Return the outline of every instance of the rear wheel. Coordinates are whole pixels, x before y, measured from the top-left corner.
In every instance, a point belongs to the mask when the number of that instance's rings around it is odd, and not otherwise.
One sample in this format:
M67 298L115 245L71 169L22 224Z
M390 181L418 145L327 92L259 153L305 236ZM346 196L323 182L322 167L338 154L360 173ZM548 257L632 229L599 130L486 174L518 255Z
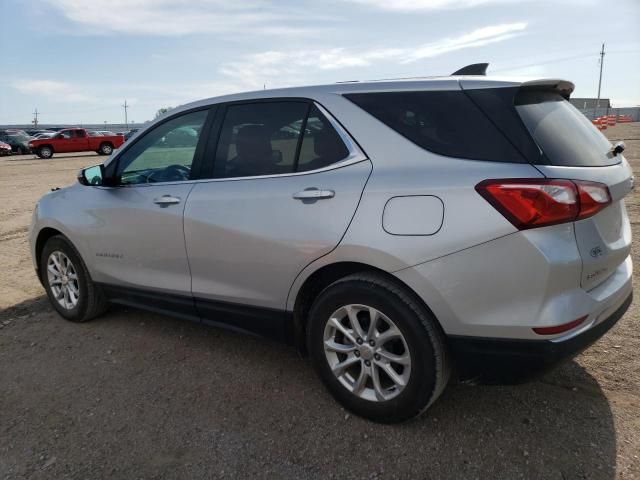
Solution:
M105 155L110 155L113 151L113 146L109 143L105 143L107 142L101 144L99 149L99 153Z
M51 158L53 154L51 147L45 146L38 148L37 154L40 158L47 159Z
M43 249L40 260L40 272L47 294L52 305L59 314L70 321L79 322L85 322L103 313L106 309L107 303L101 290L92 281L84 263L74 246L64 236L58 235L49 239Z
M359 415L375 421L388 423L406 420L418 415L432 404L444 390L450 375L449 359L443 335L431 313L409 292L399 285L377 274L355 274L340 280L329 286L318 296L310 311L308 338L309 351L316 370L329 390L346 408Z
M16 154L18 155L22 155L24 152L22 147L17 147L16 150Z

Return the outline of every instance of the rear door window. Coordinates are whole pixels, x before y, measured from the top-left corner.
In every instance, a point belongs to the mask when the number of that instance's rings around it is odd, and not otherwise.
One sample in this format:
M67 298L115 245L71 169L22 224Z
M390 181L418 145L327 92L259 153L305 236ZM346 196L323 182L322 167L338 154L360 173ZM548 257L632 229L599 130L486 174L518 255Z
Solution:
M214 165L214 178L226 178L286 174L323 168L348 157L349 152L343 141L327 119L314 104L303 101L275 101L241 104L233 104L227 107L218 142Z
M575 166L582 167L614 165L620 162L620 157L610 155L611 145L605 136L597 130L585 116L559 94L554 92L539 90L522 90L515 96L515 107L527 129L536 142L543 151L549 163L559 166Z
M220 178L281 174L293 172L300 130L308 109L308 104L304 102L263 102L259 103L232 105L227 108L216 153L214 176Z
M468 159L515 163L522 163L526 161L520 153L469 98L463 91L416 91L412 92L381 92L346 94L345 97L409 140L426 150L445 156Z

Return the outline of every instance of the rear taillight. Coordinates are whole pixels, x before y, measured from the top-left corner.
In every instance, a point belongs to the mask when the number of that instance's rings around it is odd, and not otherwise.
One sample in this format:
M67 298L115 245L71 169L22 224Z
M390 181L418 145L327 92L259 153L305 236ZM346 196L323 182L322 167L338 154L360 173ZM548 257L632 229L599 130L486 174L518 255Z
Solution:
M486 180L476 185L476 191L492 205L516 227L521 230L569 222L589 217L597 213L611 203L611 198L607 186L603 184L576 180L556 179L501 179L497 180Z

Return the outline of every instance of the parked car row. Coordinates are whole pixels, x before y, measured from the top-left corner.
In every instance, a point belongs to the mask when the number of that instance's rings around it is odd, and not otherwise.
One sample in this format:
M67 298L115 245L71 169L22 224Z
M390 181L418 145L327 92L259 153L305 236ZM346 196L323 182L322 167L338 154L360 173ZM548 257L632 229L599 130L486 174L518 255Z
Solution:
M40 158L49 158L55 153L62 153L88 151L92 151L108 156L139 129L134 129L124 132L115 133L107 130L90 130L78 128L65 128L51 127L53 128L28 130L16 129L8 129L0 130L0 156L15 154L19 155L33 153L37 154Z
M20 130L9 130L0 130L0 141L5 143L9 145L12 153L18 154L22 154L29 153L30 149L28 145L30 138L24 131Z

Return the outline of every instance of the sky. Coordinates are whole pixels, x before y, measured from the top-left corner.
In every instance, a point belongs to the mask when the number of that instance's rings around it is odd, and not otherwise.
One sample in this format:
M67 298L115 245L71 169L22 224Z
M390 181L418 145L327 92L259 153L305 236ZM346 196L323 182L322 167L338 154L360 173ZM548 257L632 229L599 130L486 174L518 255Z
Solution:
M565 78L576 83L575 97L595 97L597 92L600 48L606 42L601 97L611 98L614 106L640 106L640 0L281 0L0 0L0 124L25 124L31 122L36 108L41 123L124 123L123 102L127 100L129 123L151 120L158 109L218 95L267 88L387 78L446 75L469 63L490 62L488 75Z

